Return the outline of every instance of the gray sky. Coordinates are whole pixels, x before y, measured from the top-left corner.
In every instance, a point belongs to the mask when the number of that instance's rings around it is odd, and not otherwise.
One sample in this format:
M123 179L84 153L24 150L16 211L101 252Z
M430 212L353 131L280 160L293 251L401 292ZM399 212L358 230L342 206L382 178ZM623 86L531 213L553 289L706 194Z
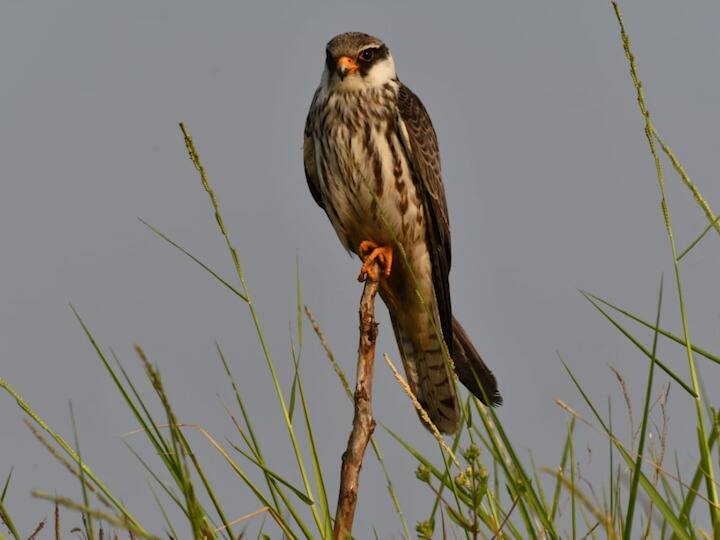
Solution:
M202 424L219 438L235 437L216 394L231 398L212 344L217 339L227 351L273 464L295 479L280 416L246 308L197 267L151 234L135 218L146 218L228 276L232 268L176 124L187 121L219 197L286 387L290 380L288 324L294 316L294 260L300 255L304 300L313 308L345 369L353 373L360 285L355 282L358 262L347 257L324 215L308 193L301 163L302 129L309 102L321 74L325 42L340 31L361 30L383 37L392 49L400 78L424 100L438 133L453 234L453 308L498 378L505 403L499 412L518 447L531 449L542 466L557 463L566 416L553 402L558 396L585 412L556 355L559 350L601 403L611 394L620 417L622 402L608 363L622 369L639 404L647 362L576 293L581 286L652 318L661 271L671 279L670 253L661 218L658 191L612 10L604 1L469 2L450 8L438 2L262 2L253 7L237 2L15 2L0 1L0 249L0 371L52 426L71 438L68 401L73 400L85 459L151 528L162 525L139 466L120 438L136 426L67 307L74 302L104 346L114 348L135 376L143 376L131 346L139 341L161 369L180 420ZM712 205L720 209L719 154L720 88L717 2L626 1L624 12L655 122ZM0 396L0 477L15 466L9 506L26 532L52 510L30 498L33 487L79 497L79 487L26 431L12 399ZM332 499L352 412L314 337L306 331L302 365ZM720 240L712 233L682 264L693 339L710 350L720 350L717 274ZM436 448L383 364L377 364L375 415L429 453ZM367 537L373 523L384 538L400 535L378 466L370 459L362 474L357 536ZM415 464L382 432L379 437L411 525L427 516L431 498L412 476ZM676 386L670 396L670 443L685 465L695 464L693 408ZM259 506L201 439L193 437L234 518ZM684 247L707 223L684 187L669 173L668 190L679 246ZM579 431L580 464L590 478L604 471L607 444L598 435ZM683 349L663 342L660 356L688 379ZM398 358L385 309L381 308L379 350ZM666 326L680 330L673 281L666 278ZM720 385L719 370L698 359L709 390ZM137 436L127 439L148 456L151 449Z

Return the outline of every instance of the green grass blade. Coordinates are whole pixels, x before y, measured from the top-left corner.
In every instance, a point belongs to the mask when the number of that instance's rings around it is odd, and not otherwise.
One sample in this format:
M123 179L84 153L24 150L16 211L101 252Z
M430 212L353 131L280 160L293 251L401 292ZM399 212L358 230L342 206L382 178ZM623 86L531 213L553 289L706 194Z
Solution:
M713 406L708 398L708 394L705 388L703 379L700 373L698 373L698 377L699 393L705 406L706 413L708 422L712 425L715 421L715 414Z
M296 253L296 272L295 276L296 284L296 319L297 341L299 351L302 351L303 345L303 306L301 281L299 256Z
M172 450L163 436L155 420L149 411L144 401L140 395L117 355L111 350L111 354L124 380L133 395L134 395L140 410L131 408L133 412L137 411L136 419L138 419L144 432L150 441L164 465L179 486L181 482L182 471L177 461L172 457L177 454ZM192 519L188 511L179 499L160 480L154 472L132 447L128 443L124 443L146 469L166 491L169 496L177 503L179 507L185 514L188 519ZM144 414L144 419L137 418L141 409Z
M75 450L81 463L82 463L82 455L80 449L78 433L72 402L69 402L69 409L75 445ZM78 477L80 482L84 506L89 507L89 501L86 481L82 466L80 466ZM85 531L88 539L94 539L95 537L92 515L88 513L83 515L83 522L85 527Z
M695 397L694 401L696 412L699 450L705 476L709 512L714 534L720 538L720 507L713 463L706 443L707 439L702 402L698 387L698 380L688 323L682 282L669 207L667 202L663 168L655 147L656 138L684 180L689 180L672 153L661 140L655 129L644 99L644 90L638 75L635 60L625 28L620 9L617 3L612 2L618 24L625 54L628 61L632 81L636 91L638 107L644 119L646 136L649 149L655 165L658 185L661 196L661 207L668 240L671 249L678 301L683 328L683 335L689 369ZM694 192L699 202L704 201L698 192ZM712 222L715 218L710 210L708 217Z
M657 328L659 327L662 306L663 292L663 278L661 277L658 296L655 330L653 337L652 356L649 367L644 400L643 414L640 431L640 438L638 444L637 457L635 463L626 513L625 523L626 525L623 531L623 540L631 540L632 529L633 525L633 517L636 501L639 479L639 474L642 468L646 435L652 391L655 364L655 360L657 350L658 336Z
M538 493L540 497L541 502L546 512L547 512L550 507L548 504L547 498L539 475L539 470L535 461L534 456L532 451L530 449L529 454L531 463L531 467L533 475L533 478L537 487Z
M655 139L660 145L663 151L669 159L676 172L691 192L696 202L704 212L708 221L712 224L716 231L720 234L720 223L711 208L694 183L690 178L686 171L670 147L664 143L657 131L653 129L653 135Z
M20 540L20 536L12 519L10 515L6 509L3 502L0 500L0 522L4 523L12 535L15 540Z
M502 443L498 440L485 417L480 413L481 420L489 435L486 440L480 431L476 426L472 426L473 431L483 442L485 446L491 454L496 463L500 463L502 469L505 476L509 483L506 487L510 494L511 499L517 499L517 507L522 516L524 524L530 536L535 538L536 534L524 502L522 498L524 494L522 481L518 482L511 467L511 462L510 458L505 456L501 448ZM499 488L496 488L496 498L500 501L500 495ZM476 409L479 407L478 402L473 399Z
M168 532L170 537L175 539L180 538L173 526L172 522L169 517L157 494L148 481L148 487L150 490L168 528Z
M237 464L228 453L202 426L189 425L185 427L191 427L199 431L220 455L221 455L231 468L241 479L252 492L261 504L271 509L275 522L282 521L282 517L275 510L269 500L252 480L242 467ZM283 500L303 532L308 539L314 537L302 520L298 513L294 509L291 504L287 503L283 491L277 488L277 493ZM287 524L283 521L281 526L284 530L289 531Z
M534 522L528 510L525 502L521 495L515 495L518 501L517 506L522 517L527 533L526 538L530 538L532 540L538 540L538 535L535 529ZM512 492L509 486L506 485L507 490L509 495L512 496Z
M293 422L296 402L297 389L298 381L298 367L296 363L293 377L293 381L291 387L289 398L288 407L288 411L289 417L291 422ZM295 354L293 350L293 355Z
M440 505L443 492L448 485L453 486L453 495L456 501L462 496L464 500L469 500L464 497L466 493L464 489L461 491L458 490L458 486L454 483L448 463L444 458L444 455L441 450L440 454L443 459L444 471L443 481L441 481L433 507L428 522L434 522L436 513ZM453 454L455 454L459 446L462 430L459 430L457 434L453 437L453 441L451 447Z
M639 340L632 335L613 318L588 294L583 291L580 291L587 300L617 329L653 362L657 364L664 371L687 392L694 397L699 396L694 390L669 368L657 357L654 358L651 352L639 342Z
M714 226L720 224L720 216L711 221L701 233L701 234L697 237L689 244L687 248L680 253L677 258L677 261L680 262L684 256L692 250Z
M621 511L622 501L622 471L620 465L618 465L615 480L615 485L614 506L611 511L615 522L617 522L620 530L624 530L624 524L623 515Z
M55 441L63 450L78 466L83 468L84 474L93 481L93 482L117 510L122 513L125 519L138 530L148 534L139 522L115 496L110 491L87 465L81 463L78 456L69 444L58 434L27 404L16 390L9 383L0 377L0 387L13 397L20 408L42 429L55 440Z
M476 435L481 438L485 446L491 454L496 463L500 463L501 467L506 479L510 483L506 486L510 491L510 498L519 497L517 505L524 519L528 516L521 498L523 494L521 482L517 488L518 483L511 468L511 462L509 458L504 455L501 447L501 443L490 428L486 418L480 415L484 425L489 435L486 440L480 431L476 426L471 426ZM499 488L496 488L496 499L500 501L500 495ZM477 408L477 402L473 401ZM526 527L530 527L526 521ZM534 535L534 531L528 533ZM496 478L499 476L496 472Z
M180 434L169 404L162 388L158 374L146 359L143 351L137 345L135 349L145 366L147 374L150 379L167 415L170 434L170 444L163 438L156 423L138 392L117 358L115 359L123 376L128 383L130 391L124 386L91 332L75 308L71 305L72 310L91 344L123 398L165 465L177 484L185 498L187 515L195 533L201 534L199 527L203 527L202 522L201 511L197 502L186 470L182 460L185 455L185 451L179 443ZM134 402L130 394L131 393L138 399L139 405Z
M598 508L591 498L584 493L570 480L553 470L548 468L543 470L547 473L558 478L567 490L574 492L573 499L577 499L581 504L581 513L585 521L589 527L589 522L583 508L593 514L596 519L605 525L606 533L609 540L615 540L617 537L611 523L608 515L604 514L602 510Z
M578 491L576 487L576 481L575 458L573 437L570 437L569 449L570 471L570 485L571 515L572 539L576 540L577 536L577 510L576 506L577 506L576 500Z
M170 433L171 443L173 450L172 458L175 462L179 471L177 481L179 489L184 497L194 538L201 538L207 535L214 538L206 529L204 517L205 513L201 509L196 497L187 460L187 454L179 435L180 428L161 387L159 376L154 377L147 362L148 376L151 380L156 391L164 406Z
M681 507L680 500L675 492L672 487L666 475L659 475L660 481L662 484L664 493L665 493L667 502L675 512L678 515ZM683 482L681 475L677 475L678 482L678 486L682 486Z
M185 436L179 429L178 431L181 441L194 467L196 472L202 483L223 525L223 530L228 534L230 538L234 538L233 530L224 510L211 484L207 478L195 452L191 448Z
M129 386L134 395L139 401L140 407L135 403L105 355L88 327L73 305L69 305L79 323L88 340L107 371L124 400L155 448L159 456L164 460L173 453L162 436L157 426L140 396L133 384L129 382ZM118 362L119 367L127 382L130 380L116 356L114 361ZM147 421L141 412L141 409L147 416ZM169 466L170 471L177 473L177 471L173 471Z
M294 412L299 372L299 366L302 349L302 342L303 338L302 331L302 297L300 277L299 260L296 254L296 270L295 275L296 297L296 337L298 346L296 351L292 336L292 323L290 330L290 338L291 350L294 366L294 372L293 381L291 387L289 402L289 412L290 420L292 421Z
M658 508L680 539L685 540L689 540L690 536L686 529L686 523L682 523L674 513L672 509L656 489L650 480L641 472L639 474L639 482L647 495ZM634 463L629 453L615 436L605 423L585 391L575 376L564 361L561 360L566 371L575 385L579 392L606 434L611 438L615 446L628 467L632 467Z
M189 456L194 467L204 486L219 517L224 525L223 529L231 535L232 531L229 527L224 511L183 433L179 430L164 392L159 384L159 374L151 372L148 368L148 375L166 411L171 438L172 449L162 435L158 426L117 356L113 352L113 357L122 375L146 417L145 421L141 423L145 433L151 441L161 459L185 497L185 506L180 500L157 476L142 458L128 445L131 451L151 475L182 510L197 534L210 526L205 522L208 518L204 510L196 499L187 468L183 461L183 456ZM142 350L136 346L136 350L147 367L149 366ZM214 537L214 533L209 532L206 536ZM154 381L154 377L158 377L158 382Z
M303 535L307 539L311 540L315 537L294 506L289 500L286 495L281 489L277 488L277 493L300 529ZM276 522L282 520L281 528L287 532L290 531L290 526L285 521L282 515L278 514L273 516ZM291 538L296 538L293 532Z
M490 504L493 517L493 525L488 527L495 532L495 537L499 537L499 532L501 531L507 536L513 537L520 540L523 540L524 536L513 522L511 519L511 515L518 503L516 498L511 505L509 509L505 510L499 507L499 505L493 492L489 490L488 493L488 499ZM501 515L503 517L502 521L498 520Z
M332 535L333 527L323 474L312 425L311 416L309 412L299 368L300 363L299 356L296 354L294 345L291 346L296 375L297 385L297 389L299 396L310 450L313 473L319 500L321 516L324 518L325 525L325 529L321 532L321 536L328 537Z
M127 373L118 356L111 349L110 353L114 360L117 367L131 392L135 398L137 403L144 414L144 422L140 424L144 430L146 426L152 427L152 432L147 435L152 438L153 444L161 457L169 454L170 450L159 428L140 395L131 379Z
M451 457L446 457L441 446L439 445L441 459L442 459L445 471L445 475L449 482L457 506L457 510L455 510L449 506L445 506L449 516L453 517L462 516L462 506L459 491L459 487L456 482L453 481L450 470L453 463ZM470 534L468 528L461 525L466 534L466 538L470 540ZM469 499L470 503L470 507L472 508L472 499ZM457 436L459 439L460 429ZM460 524L457 520L456 523Z
M192 480L188 457L198 469L194 454L187 443L180 429L181 426L177 420L164 387L159 370L149 361L144 351L139 345L135 345L134 349L145 369L146 374L164 410L169 431L172 453L166 457L173 464L169 469L176 472L175 480L184 498L194 538L216 538L213 526L209 523L207 514L198 500ZM222 509L218 509L219 515L223 518ZM198 473L203 478L201 469Z
M128 449L141 464L148 473L163 490L185 515L189 519L187 511L178 497L169 486L165 484L146 462L132 446L125 442L125 444Z
M523 496L519 501L519 507L522 512L523 506L523 499L526 499L529 504L545 529L545 532L549 537L554 539L559 538L554 526L549 517L528 475L517 456L511 443L498 417L492 407L485 407L476 399L476 407L485 426L489 432L490 426L486 416L489 415L492 419L493 425L501 439L503 445L506 450L515 469L519 476L520 483L517 487L525 490ZM518 479L514 479L510 474L508 478L512 479L513 483L518 482Z
M651 330L654 330L653 324L644 320L630 312L619 307L593 294L584 292L598 302L603 304ZM709 352L708 351L693 344L692 349L694 352L720 365L720 357ZM681 345L685 346L685 341L679 337L662 328L658 328L657 331L665 337Z
M397 515L403 529L403 537L407 540L411 540L412 536L411 536L408 524L396 493L378 443L377 443L374 434L370 441L375 456L382 470L387 490L396 514Z
M265 537L270 538L266 536L268 535L263 535L263 533L267 516L268 515L264 515L259 527L258 533L256 537L256 540L261 540L261 538L265 536Z
M96 519L107 523L118 529L126 530L134 538L135 536L149 540L160 540L160 538L147 532L143 529L137 527L132 523L123 517L112 515L102 511L85 506L65 497L57 496L38 490L34 490L31 494L35 498L56 503L57 505L82 514L90 514Z
M287 494L276 484L274 479L268 475L268 477L273 484L274 493L279 497L302 532L305 538L310 539L315 538L295 507L287 497ZM291 530L290 526L285 519L283 515L279 512L279 508L269 507L269 513L280 527L291 538L297 538ZM248 456L235 446L230 443L233 448L247 457ZM263 499L257 498L262 503ZM303 498L298 494L301 499Z
M674 462L677 479L678 478L679 483L680 497L684 502L685 496L686 498L684 483L682 480L682 474L680 468L679 459L677 449L674 453ZM712 431L711 436L712 438Z
M4 483L2 491L0 494L0 502L5 502L5 500L13 473L14 468L11 468L8 474Z
M333 527L324 479L311 419L300 372L300 358L302 351L303 340L302 311L302 290L300 276L299 260L296 255L295 285L296 289L296 314L297 350L291 338L291 350L295 373L293 388L297 388L300 398L308 442L310 448L313 473L320 504L320 511L325 521L325 529L321 535L326 537L332 534Z
M704 475L701 461L698 465L692 479L679 514L680 518L685 521L689 521L691 511L697 495L700 484ZM708 447L711 451L718 439L719 432L717 423L715 423L711 431L707 444Z
M575 417L572 417L568 425L566 437L557 474L564 474L567 460L569 454L570 442L574 432L575 422ZM562 486L559 478L556 479L552 506L550 514L550 518L554 523L556 518L558 509Z
M151 231L187 256L214 277L214 278L231 291L243 301L248 302L248 298L236 288L226 279L195 256L188 250L153 226L141 218L137 218L140 222L151 230Z
M383 424L381 424L384 430L393 438L411 455L422 465L426 467L430 472L442 485L451 490L455 489L453 479L444 472L438 469L433 463L396 433L391 429ZM458 495L467 506L471 504L470 499L463 490L459 490Z
M612 440L608 437L609 449L609 500L610 498L609 510L615 517L615 500L614 477L614 448ZM612 413L612 408L610 396L608 396L608 419L610 431L613 432Z
M715 413L715 417L712 430L716 432L720 430L720 412L716 411ZM720 448L718 451L718 458L720 464Z
M264 472L275 480L289 489L303 502L309 506L315 504L313 500L307 497L302 491L280 475L255 459L249 454L233 443L229 443L235 450Z
M261 447L254 431L250 416L247 411L238 386L223 352L219 344L216 341L215 346L227 376L230 381L234 394L249 436L252 443L250 447L258 462L265 465L265 462ZM266 475L266 482L277 511L281 514L274 485L270 477Z
M294 456L308 497L313 498L308 475L305 469L304 461L296 435L288 414L288 410L280 383L263 329L253 303L249 288L241 265L238 253L231 240L224 223L217 198L210 183L191 136L185 125L181 122L179 126L182 133L189 157L199 175L203 187L209 198L213 209L216 222L229 252L246 301L267 366L272 379L276 395L293 448ZM324 530L324 521L320 516L317 508L314 504L311 508L314 520L319 531Z

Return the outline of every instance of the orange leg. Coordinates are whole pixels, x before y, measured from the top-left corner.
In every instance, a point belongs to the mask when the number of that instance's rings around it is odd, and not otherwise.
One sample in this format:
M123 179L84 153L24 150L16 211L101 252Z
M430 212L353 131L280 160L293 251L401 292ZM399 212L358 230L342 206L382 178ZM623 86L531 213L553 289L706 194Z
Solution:
M358 253L363 263L358 276L358 281L362 282L369 278L374 281L378 281L380 277L387 278L391 275L391 271L393 259L393 249L391 245L385 246L379 246L370 240L366 240L361 242L358 249ZM381 269L381 274L377 276L375 261L377 261Z

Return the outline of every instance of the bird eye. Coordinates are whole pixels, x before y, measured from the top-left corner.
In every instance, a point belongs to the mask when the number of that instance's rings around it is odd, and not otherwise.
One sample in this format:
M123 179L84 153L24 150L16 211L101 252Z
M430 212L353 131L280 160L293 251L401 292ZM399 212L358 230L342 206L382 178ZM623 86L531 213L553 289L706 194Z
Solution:
M370 62L373 60L374 56L374 49L366 49L362 51L361 51L359 55L359 59L364 62Z

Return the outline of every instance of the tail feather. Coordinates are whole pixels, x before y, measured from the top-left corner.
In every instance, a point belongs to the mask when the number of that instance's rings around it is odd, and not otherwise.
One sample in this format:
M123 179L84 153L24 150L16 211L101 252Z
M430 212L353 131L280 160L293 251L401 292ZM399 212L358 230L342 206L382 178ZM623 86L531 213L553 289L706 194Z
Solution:
M485 404L494 406L502 404L502 398L499 392L496 379L492 372L485 364L457 319L453 319L453 347L455 370L462 384L474 395Z
M447 434L455 433L459 428L461 421L461 412L453 377L438 338L433 333L429 337L426 333L423 338L408 333L397 318L391 317L394 331L410 388L431 420L440 431ZM463 385L484 404L494 406L502 404L502 398L498 390L497 382L491 370L486 366L464 329L457 320L453 318L453 361L456 373Z
M400 325L397 320L393 317L393 326L409 385L419 402L439 431L443 433L454 433L459 428L461 417L454 380L447 363L444 358L439 340L435 339L433 343L421 349L410 336Z

